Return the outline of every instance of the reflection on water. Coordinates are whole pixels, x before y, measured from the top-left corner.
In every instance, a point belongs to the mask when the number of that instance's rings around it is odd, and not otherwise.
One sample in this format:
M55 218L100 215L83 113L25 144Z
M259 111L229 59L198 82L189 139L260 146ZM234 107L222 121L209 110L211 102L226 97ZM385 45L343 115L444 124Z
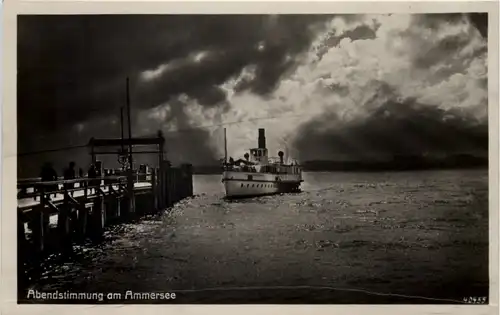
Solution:
M426 172L374 173L305 173L302 193L227 201L223 199L223 187L219 176L196 175L194 187L196 197L182 201L163 216L149 218L138 224L121 225L106 233L106 242L96 247L81 247L75 261L48 265L47 270L33 285L42 290L68 290L84 292L123 292L130 290L141 292L178 292L177 303L430 303L461 301L462 297L488 295L488 206L487 171L430 171ZM421 300L403 296L420 296L449 301ZM374 294L391 293L397 295L387 296Z

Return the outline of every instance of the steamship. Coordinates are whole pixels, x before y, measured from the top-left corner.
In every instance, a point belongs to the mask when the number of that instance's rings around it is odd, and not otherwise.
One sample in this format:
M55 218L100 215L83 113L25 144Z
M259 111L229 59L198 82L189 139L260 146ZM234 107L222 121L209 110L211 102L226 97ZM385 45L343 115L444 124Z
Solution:
M226 197L230 198L268 195L280 193L300 192L300 185L302 181L302 169L296 160L284 161L284 154L281 150L278 153L279 158L269 158L266 146L265 129L259 128L258 147L250 149L250 154L245 152L244 159L239 159L235 161L233 159L227 160L227 146L225 129L224 128L225 151L225 161L223 167L223 176L222 181L225 188Z

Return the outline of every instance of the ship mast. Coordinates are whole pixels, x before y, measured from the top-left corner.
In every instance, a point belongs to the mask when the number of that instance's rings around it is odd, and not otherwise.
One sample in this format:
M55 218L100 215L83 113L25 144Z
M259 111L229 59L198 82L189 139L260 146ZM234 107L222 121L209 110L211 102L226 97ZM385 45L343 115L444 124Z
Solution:
M120 116L121 134L121 152L123 155L124 149L124 119L123 110L123 106L121 106L120 111Z
M225 153L224 158L225 163L227 163L228 159L227 158L227 141L226 132L226 128L224 128L224 155Z
M126 83L126 100L127 110L128 126L128 130L129 150L129 164L130 170L133 170L133 165L132 144L132 133L131 118L130 101L129 80L127 76Z

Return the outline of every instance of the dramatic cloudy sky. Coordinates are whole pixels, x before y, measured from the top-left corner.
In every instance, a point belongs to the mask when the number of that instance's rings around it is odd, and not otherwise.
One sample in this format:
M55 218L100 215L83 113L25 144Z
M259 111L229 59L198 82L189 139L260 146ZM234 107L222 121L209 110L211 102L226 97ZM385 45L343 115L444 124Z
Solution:
M223 155L222 123L228 130L229 155L238 156L256 144L257 128L266 127L268 146L274 156L281 147L299 159L345 159L388 158L401 153L434 154L468 153L487 154L487 16L478 14L391 15L285 15L223 16L22 16L18 24L18 151L22 153L82 144L92 137L119 137L119 108L125 104L125 78L130 76L133 131L134 136L146 136L162 128L168 139L168 156L175 162L182 160L197 164L211 164ZM45 160L53 160L59 168L70 158L83 166L89 159L85 149L19 156L20 173L30 173Z

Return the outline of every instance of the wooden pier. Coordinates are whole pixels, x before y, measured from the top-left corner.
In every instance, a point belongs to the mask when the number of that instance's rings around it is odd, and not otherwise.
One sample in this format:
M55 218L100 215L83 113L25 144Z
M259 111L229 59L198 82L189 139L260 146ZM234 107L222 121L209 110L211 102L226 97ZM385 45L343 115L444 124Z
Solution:
M91 139L90 143L92 162L96 161L95 156L99 154L117 154L116 151L98 152L94 149L101 146L145 145L158 144L158 151L136 151L132 154L158 154L158 166L143 174L130 168L119 176L103 176L95 178L82 177L70 180L45 181L33 180L18 180L18 227L18 279L19 289L23 291L25 280L25 265L29 263L33 264L48 251L69 254L73 252L73 245L84 242L101 240L106 226L134 220L142 216L158 213L168 208L180 200L193 195L192 166L184 163L178 167L173 167L163 157L163 138L160 133L157 138L124 139ZM51 218L57 218L56 229L50 227ZM55 235L56 241L49 244L49 237L52 241Z

